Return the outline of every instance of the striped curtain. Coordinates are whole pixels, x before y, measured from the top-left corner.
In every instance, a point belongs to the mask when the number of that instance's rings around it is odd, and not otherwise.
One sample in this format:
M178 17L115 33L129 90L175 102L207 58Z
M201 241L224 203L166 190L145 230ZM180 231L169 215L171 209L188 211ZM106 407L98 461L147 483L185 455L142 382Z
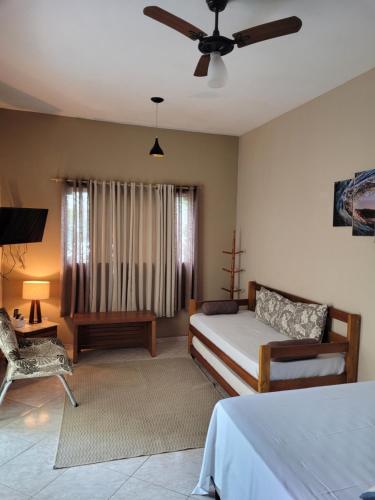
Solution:
M176 287L176 310L187 309L189 304L189 300L198 297L198 191L196 187L192 186L188 189L180 188L176 188Z
M147 309L152 310L160 317L173 317L175 312L176 260L175 237L175 190L173 185L157 185L94 181L89 182L90 242L89 311L131 311Z
M62 230L61 234L62 246L62 274L61 279L62 287L60 296L61 298L61 316L73 315L76 312L85 312L89 310L89 271L88 267L89 257L89 245L88 220L89 216L88 207L88 190L87 185L75 180L72 184L64 183L62 202Z
M193 187L187 189L165 184L156 185L93 180L68 182L64 184L62 215L63 268L61 302L61 316L67 316L79 312L153 310L158 317L173 317L177 311L187 307L189 299L197 297L197 264L198 218L197 189Z

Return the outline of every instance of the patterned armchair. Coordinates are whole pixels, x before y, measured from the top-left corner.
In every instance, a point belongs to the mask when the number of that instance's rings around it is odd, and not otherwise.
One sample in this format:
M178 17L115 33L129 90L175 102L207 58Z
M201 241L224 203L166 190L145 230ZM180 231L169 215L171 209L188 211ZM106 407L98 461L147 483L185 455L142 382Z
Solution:
M78 406L73 394L70 389L64 377L65 374L72 375L72 364L61 342L57 339L24 339L18 342L9 317L5 309L0 309L0 348L4 354L8 362L7 370L2 384L0 390L0 406L9 387L14 380L19 379L36 378L50 376L57 376L60 380L73 406Z

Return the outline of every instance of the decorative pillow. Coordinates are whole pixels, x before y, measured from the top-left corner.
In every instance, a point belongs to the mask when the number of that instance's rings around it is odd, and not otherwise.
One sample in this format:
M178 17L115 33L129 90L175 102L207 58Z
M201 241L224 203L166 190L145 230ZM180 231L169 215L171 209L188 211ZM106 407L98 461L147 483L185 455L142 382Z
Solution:
M283 297L276 329L281 333L295 339L305 339L307 338L314 339L321 342L324 334L324 330L327 316L328 305L312 304L293 302Z
M20 354L17 339L9 316L7 312L4 308L0 308L0 348L3 352L8 361L14 361L20 359Z
M202 306L202 312L207 315L230 314L234 314L238 313L239 306L237 302L228 300L226 301L216 301L204 302Z
M373 487L372 487L368 490L360 495L360 498L364 500L371 500L375 499L375 486Z
M298 339L278 341L270 341L267 345L272 347L293 346L319 344L318 340L307 338L305 339ZM272 357L271 360L276 362L280 362L297 361L304 360L313 359L317 357L317 355L293 355L295 356L284 358Z
M280 311L280 308L283 297L275 292L272 292L263 287L262 288L257 295L255 312L256 318L266 324L267 324L276 329L278 328L278 319Z
M280 306L279 313L275 327L279 332L291 338L294 338L294 317L296 310L296 303L293 302L283 297Z

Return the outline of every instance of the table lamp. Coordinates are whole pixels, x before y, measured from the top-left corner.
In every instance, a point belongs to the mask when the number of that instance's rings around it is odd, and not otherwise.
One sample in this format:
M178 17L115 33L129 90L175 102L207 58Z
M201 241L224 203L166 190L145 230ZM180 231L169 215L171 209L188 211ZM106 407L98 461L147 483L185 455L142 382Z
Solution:
M29 323L33 324L42 322L41 309L40 304L40 300L44 300L49 298L50 294L50 281L23 281L23 289L22 298L31 300L31 303L29 319Z

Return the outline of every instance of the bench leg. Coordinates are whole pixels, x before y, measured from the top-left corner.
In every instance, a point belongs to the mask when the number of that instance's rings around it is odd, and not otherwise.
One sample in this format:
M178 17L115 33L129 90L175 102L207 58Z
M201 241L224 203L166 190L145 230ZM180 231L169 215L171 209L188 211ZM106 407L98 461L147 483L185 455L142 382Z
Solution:
M188 350L189 354L191 354L192 348L193 337L193 333L191 331L189 327L188 334Z
M157 356L156 343L156 320L155 320L150 323L149 328L149 350L150 354L153 358Z

